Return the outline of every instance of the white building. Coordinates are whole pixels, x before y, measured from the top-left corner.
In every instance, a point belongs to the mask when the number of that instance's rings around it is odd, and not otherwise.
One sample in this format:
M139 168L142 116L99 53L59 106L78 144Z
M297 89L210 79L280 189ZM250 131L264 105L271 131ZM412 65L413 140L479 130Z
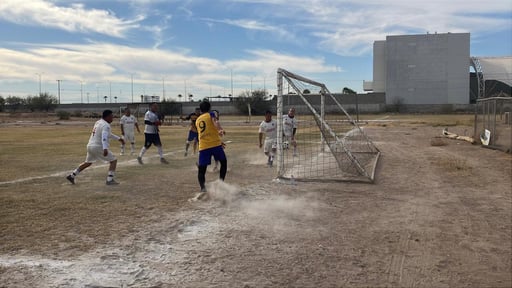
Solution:
M470 100L469 86L470 33L452 33L440 34L435 34L387 36L385 41L374 41L373 81L365 81L363 85L365 91L384 92L386 96L386 104L468 104Z

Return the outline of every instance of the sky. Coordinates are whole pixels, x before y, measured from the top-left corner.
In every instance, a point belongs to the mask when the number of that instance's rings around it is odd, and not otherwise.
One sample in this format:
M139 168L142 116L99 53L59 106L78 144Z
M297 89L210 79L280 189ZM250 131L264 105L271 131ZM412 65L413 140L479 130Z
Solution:
M266 89L270 95L277 94L276 71L281 68L325 84L330 91L338 93L345 87L363 93L363 80L371 81L373 77L373 43L392 35L410 35L432 33L470 33L470 56L495 57L512 55L512 0L429 0L208 0L0 0L0 96L37 96L40 92L59 97L61 103L138 102L141 95L154 95L174 101L199 100L205 97L235 95L258 89Z

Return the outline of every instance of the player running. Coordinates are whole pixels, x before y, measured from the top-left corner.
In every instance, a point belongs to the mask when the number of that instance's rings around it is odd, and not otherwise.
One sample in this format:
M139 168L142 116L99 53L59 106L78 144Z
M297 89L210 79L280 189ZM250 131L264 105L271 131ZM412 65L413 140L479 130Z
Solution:
M133 155L135 150L135 127L138 133L140 133L139 126L137 120L131 113L130 108L125 108L125 114L121 117L120 121L121 133L124 137L125 141L130 143L130 155ZM120 155L124 155L125 151L125 145L124 142L121 146L121 151Z
M187 117L180 116L180 119L185 120L190 120L191 122L190 130L189 131L187 141L186 143L184 156L186 157L188 154L188 150L191 143L193 143L193 154L195 154L197 150L198 134L197 129L195 124L196 120L200 115L201 114L200 109L201 108L196 108L194 113L190 113Z
M200 110L202 114L196 119L196 127L198 131L199 147L198 174L198 179L202 193L195 197L200 200L206 193L205 181L206 181L205 177L207 166L211 164L211 157L213 156L215 160L220 162L220 167L219 178L224 182L227 170L227 159L224 150L221 138L225 133L218 120L214 112L210 112L211 104L207 101L200 102Z
M75 179L78 174L90 166L97 160L105 161L110 163L108 174L106 181L106 185L116 185L120 184L114 180L114 176L116 168L117 160L113 153L109 150L110 142L110 138L118 140L124 145L124 140L120 137L111 133L111 128L110 124L113 120L113 112L110 110L104 110L102 114L102 119L96 121L87 145L87 153L85 161L82 163L70 174L66 178L71 184L75 184Z
M164 164L170 163L163 157L163 151L161 142L159 134L159 127L161 123L157 114L158 106L156 102L152 102L150 106L150 110L145 113L144 120L145 127L144 131L145 137L145 144L141 149L137 158L140 165L144 164L142 158L145 153L150 147L153 143L157 147L160 158L160 162Z
M259 147L261 148L263 147L264 152L268 159L267 166L271 167L273 163L274 156L276 152L277 144L277 123L272 119L272 115L271 111L265 111L265 120L260 123L259 128ZM262 139L265 134L265 140L263 145Z

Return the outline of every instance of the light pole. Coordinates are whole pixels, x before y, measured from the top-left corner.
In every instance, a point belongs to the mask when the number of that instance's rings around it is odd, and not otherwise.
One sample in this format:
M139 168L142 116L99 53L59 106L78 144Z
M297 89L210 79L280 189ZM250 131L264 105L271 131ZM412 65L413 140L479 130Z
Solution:
M81 102L79 103L83 104L83 81L80 80L80 86L81 98Z
M164 79L166 78L162 77L162 89L163 95L162 93L163 97L163 100L165 100L165 82L164 82L165 80Z
M96 84L97 96L97 103L100 103L99 90L99 86L100 85Z
M184 93L185 97L187 97L188 93L187 95L187 84L185 79L184 81L185 95ZM185 100L186 102L186 99Z
M61 104L61 99L60 94L61 96L60 91L60 82L63 80L56 80L58 84L58 103Z
M41 90L41 77L42 73L36 73L34 74L38 75L39 81L39 96L40 96L42 91Z
M132 103L134 102L133 87L133 72L131 75L131 91Z
M230 69L231 75L231 95L235 95L233 93L233 73L232 69Z

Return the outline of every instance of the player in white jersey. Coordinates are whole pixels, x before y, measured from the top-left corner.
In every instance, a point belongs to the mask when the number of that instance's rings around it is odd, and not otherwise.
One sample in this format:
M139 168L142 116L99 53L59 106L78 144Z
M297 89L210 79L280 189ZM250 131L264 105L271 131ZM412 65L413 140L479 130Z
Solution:
M144 131L145 135L145 141L144 145L141 149L137 158L139 164L143 165L142 157L149 148L153 144L157 147L160 158L160 162L163 164L168 164L169 162L163 157L163 153L162 146L159 134L159 130L158 126L160 126L161 122L159 118L157 113L158 109L158 103L154 102L150 104L150 109L145 113L144 120L145 127Z
M111 138L118 140L124 145L124 139L111 133L111 128L110 124L113 120L113 112L110 110L105 110L102 115L102 119L97 121L96 122L92 131L87 147L87 155L85 161L82 163L70 174L65 178L73 184L75 184L75 177L82 171L90 166L97 160L105 161L110 163L106 184L109 185L115 185L120 184L114 180L114 176L117 162L117 160L113 153L109 149Z
M133 155L135 148L135 128L139 134L141 132L140 131L137 120L131 113L130 109L126 107L125 111L125 115L122 116L120 120L120 124L122 136L124 137L125 142L127 142L131 144L130 148L131 152L131 155ZM125 144L121 144L121 155L124 155L125 149Z
M295 138L295 136L297 128L297 120L295 117L295 108L291 107L289 110L287 115L283 115L283 138L286 149L288 144L292 144L293 148L293 156L297 156L297 144Z
M277 144L277 123L272 119L272 115L271 111L266 111L265 116L265 120L260 123L259 128L259 147L264 149L264 153L268 158L267 166L272 166L274 156L276 152ZM265 134L265 140L263 145L262 139Z

